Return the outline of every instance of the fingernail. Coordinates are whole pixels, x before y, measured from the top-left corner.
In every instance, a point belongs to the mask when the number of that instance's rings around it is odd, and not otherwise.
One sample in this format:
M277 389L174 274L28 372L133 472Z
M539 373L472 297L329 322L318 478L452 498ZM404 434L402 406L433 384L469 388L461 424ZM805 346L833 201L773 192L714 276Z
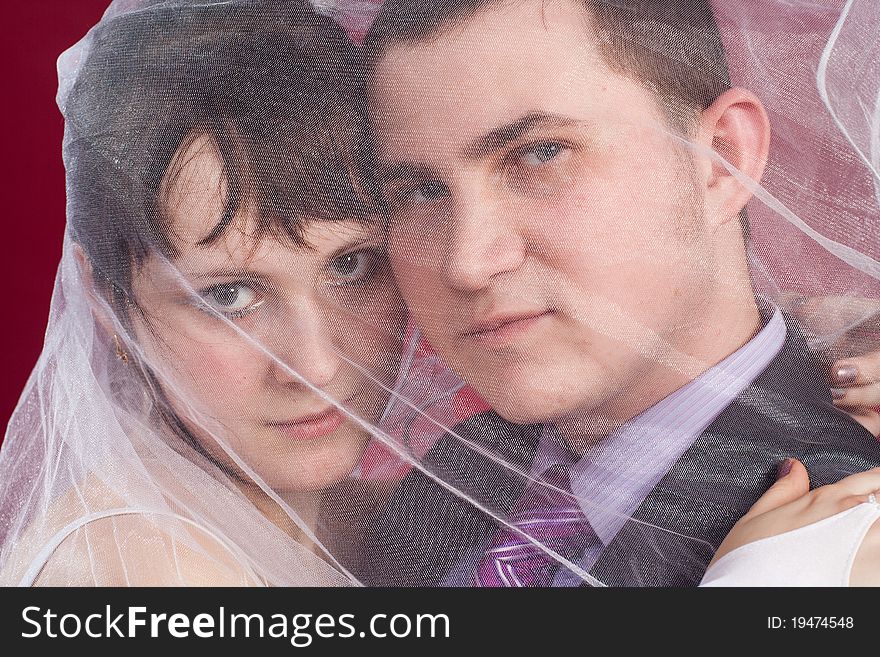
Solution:
M841 389L837 388L831 388L831 395L833 400L836 401L842 400L846 395L846 390Z
M858 368L851 364L840 364L835 370L834 375L837 382L842 385L854 384L858 377Z
M781 479L785 477L791 472L793 465L793 459L789 458L778 464L777 469L777 474L776 478L777 480Z

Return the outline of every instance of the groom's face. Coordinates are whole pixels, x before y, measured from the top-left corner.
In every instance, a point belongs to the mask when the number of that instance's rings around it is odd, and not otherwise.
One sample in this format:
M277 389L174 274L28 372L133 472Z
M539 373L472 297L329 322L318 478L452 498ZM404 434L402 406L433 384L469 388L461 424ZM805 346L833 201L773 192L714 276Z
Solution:
M532 1L494 5L428 41L392 46L379 62L370 95L385 191L391 204L390 255L404 299L431 345L502 415L519 423L560 419L584 409L613 409L630 390L657 375L667 348L678 349L679 329L702 312L712 257L700 183L689 151L669 135L672 130L654 95L634 79L612 71L602 59L588 17L574 0Z

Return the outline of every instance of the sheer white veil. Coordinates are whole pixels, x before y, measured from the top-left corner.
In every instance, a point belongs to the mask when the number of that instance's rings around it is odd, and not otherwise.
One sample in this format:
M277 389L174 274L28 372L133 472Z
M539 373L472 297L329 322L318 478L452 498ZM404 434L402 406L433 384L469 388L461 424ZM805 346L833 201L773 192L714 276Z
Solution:
M507 531L547 561L551 580L597 585L696 584L721 538L772 480L778 459L798 455L821 484L880 460L874 439L832 404L825 376L827 350L877 342L863 327L878 315L880 275L880 10L873 0L730 0L704 1L590 0L594 69L573 59L542 78L539 65L567 57L555 39L574 35L574 0L416 0L308 2L301 0L114 0L100 24L59 60L59 104L65 116L68 222L43 351L9 425L0 456L0 576L4 584L473 585L488 549ZM570 554L549 534L522 530L519 499L537 487L575 503L599 529ZM732 87L748 126L768 125L766 167L754 168L746 137L707 139L694 131L693 102L706 112ZM674 216L709 217L719 198L694 193L700 170L745 198L713 228L662 223ZM835 298L838 313L807 324L791 304L798 297ZM566 123L554 102L582 98L593 119ZM637 114L613 94L662 99L664 113ZM541 477L561 463L582 468L568 489ZM709 316L719 298L749 311ZM504 332L515 312L539 321ZM596 69L612 82L594 88ZM721 252L715 234L738 248Z

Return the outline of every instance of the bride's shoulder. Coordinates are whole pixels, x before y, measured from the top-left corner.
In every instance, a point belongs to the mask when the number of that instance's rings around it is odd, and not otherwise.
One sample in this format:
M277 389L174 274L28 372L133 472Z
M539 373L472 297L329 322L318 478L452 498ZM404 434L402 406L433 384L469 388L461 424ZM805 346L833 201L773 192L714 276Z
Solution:
M160 505L133 506L120 494L101 482L93 480L63 496L25 532L13 558L8 559L5 578L10 585L19 583L47 586L239 586L258 584L236 556L234 550L208 529Z
M53 552L34 583L43 586L244 586L257 584L230 550L206 530L191 525L182 526L178 520L143 512L132 511L128 513L97 518L70 533Z

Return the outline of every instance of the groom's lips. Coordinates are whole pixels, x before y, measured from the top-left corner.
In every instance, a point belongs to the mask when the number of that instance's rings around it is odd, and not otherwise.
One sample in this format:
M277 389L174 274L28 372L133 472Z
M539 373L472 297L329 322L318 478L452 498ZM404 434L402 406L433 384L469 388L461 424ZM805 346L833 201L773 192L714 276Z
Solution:
M477 322L461 335L466 338L474 341L485 347L494 347L503 345L520 336L546 318L552 315L554 311L549 310L531 311L519 313L501 314L490 316Z

